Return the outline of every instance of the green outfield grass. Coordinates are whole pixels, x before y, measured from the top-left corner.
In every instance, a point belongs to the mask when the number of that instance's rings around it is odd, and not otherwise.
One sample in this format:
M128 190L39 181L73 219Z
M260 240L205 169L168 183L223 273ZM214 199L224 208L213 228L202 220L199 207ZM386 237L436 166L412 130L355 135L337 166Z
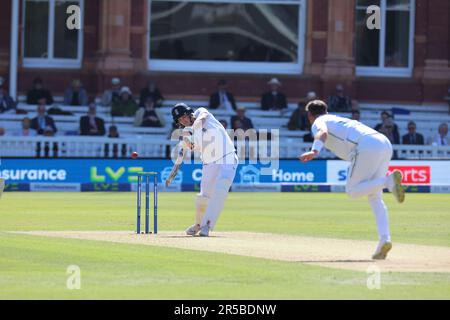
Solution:
M330 298L384 299L401 298L450 298L450 273L383 273L381 290L368 290L366 286L367 273L303 265L299 263L273 261L264 259L150 246L68 239L59 239L13 234L9 231L55 230L135 230L135 195L131 193L6 193L0 201L0 299L30 298L99 299L106 298L123 299L267 299ZM339 238L376 240L375 223L367 202L363 200L351 201L343 194L273 193L232 193L217 227L217 231L251 231ZM415 244L450 246L450 204L448 195L409 194L406 203L402 205L395 204L387 194L387 204L390 210L391 226L394 241ZM193 222L194 193L161 193L159 201L160 230L183 230ZM82 274L82 290L67 290L66 285L68 265L80 266Z

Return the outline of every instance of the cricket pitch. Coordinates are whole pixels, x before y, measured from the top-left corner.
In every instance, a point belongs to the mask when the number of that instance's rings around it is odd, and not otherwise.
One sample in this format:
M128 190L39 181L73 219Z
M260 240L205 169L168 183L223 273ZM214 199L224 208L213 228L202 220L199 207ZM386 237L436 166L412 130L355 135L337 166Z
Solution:
M139 245L158 246L220 253L307 264L333 268L361 271L366 271L369 266L378 266L382 272L433 272L450 273L450 250L446 247L395 243L387 259L383 261L370 260L371 255L376 247L377 243L373 241L356 240L263 233L237 232L214 232L211 237L206 238L198 237L190 237L179 231L163 232L153 235L139 235L129 232L111 231L32 231L30 232L13 232L23 234L39 236L134 244Z

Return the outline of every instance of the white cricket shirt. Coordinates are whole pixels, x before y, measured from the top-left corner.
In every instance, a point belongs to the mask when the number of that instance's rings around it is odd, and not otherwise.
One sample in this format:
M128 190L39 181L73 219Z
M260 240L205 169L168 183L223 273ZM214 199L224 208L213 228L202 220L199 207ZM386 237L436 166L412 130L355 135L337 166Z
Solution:
M226 157L227 155L235 153L235 148L233 143L227 132L221 123L205 108L199 108L194 113L194 117L197 118L203 113L207 113L208 115L201 130L197 129L194 129L193 135L195 148L195 151L200 152L201 159L204 164L215 163L224 164L228 164L228 162L233 161L229 164L234 164L234 157Z
M328 136L324 146L329 150L336 154L341 159L349 161L351 160L351 155L361 138L367 135L377 134L378 132L371 128L363 124L358 121L329 114L325 114L317 118L312 125L312 133L314 137L322 127L328 131Z

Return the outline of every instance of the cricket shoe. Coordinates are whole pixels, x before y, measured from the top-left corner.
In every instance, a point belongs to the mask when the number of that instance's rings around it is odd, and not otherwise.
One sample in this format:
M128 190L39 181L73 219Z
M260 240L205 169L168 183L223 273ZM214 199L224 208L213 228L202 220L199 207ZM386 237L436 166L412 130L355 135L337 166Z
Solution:
M387 185L389 191L393 194L395 198L399 203L403 203L405 199L405 191L403 187L401 182L403 177L401 172L399 170L395 170L389 175Z
M195 236L201 229L200 225L199 224L195 224L191 226L185 231L187 235L191 236Z
M209 236L210 228L209 224L207 224L203 226L202 225L201 230L199 234L202 237L207 237Z
M379 243L375 253L373 254L372 259L377 260L385 260L389 251L392 249L392 243L391 241L381 240Z

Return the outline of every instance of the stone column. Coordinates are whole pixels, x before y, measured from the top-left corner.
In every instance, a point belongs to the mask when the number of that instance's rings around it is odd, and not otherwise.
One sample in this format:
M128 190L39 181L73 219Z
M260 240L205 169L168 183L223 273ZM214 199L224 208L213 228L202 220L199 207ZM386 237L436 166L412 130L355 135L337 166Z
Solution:
M105 73L111 73L111 71L133 70L133 59L131 58L130 43L130 30L131 0L101 0L100 6L99 37L99 52L97 64L98 71Z
M450 77L450 44L448 40L450 37L450 1L432 0L428 0L427 14L426 48L426 54L424 72L424 79L449 81Z
M305 62L304 74L320 77L323 73L324 65L326 61L327 49L328 12L328 0L310 0L307 4L307 18L306 39Z
M327 52L326 61L324 69L324 78L335 78L354 79L355 65L353 54L354 38L354 32L355 0L328 0L328 30L327 34L328 38L327 43Z
M11 38L10 40L11 30L11 21L12 17L11 16L12 0L8 0L3 3L0 12L0 29L3 35L0 39L0 76L5 77L9 71L10 59L10 44Z

